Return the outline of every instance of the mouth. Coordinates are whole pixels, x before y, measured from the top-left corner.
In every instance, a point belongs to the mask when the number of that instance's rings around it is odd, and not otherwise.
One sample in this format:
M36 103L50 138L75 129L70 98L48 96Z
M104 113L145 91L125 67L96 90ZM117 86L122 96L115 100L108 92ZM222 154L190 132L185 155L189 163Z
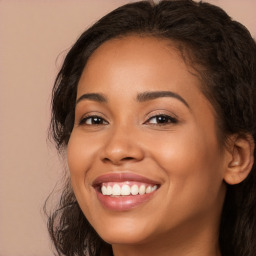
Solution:
M141 204L146 202L153 197L153 196L160 187L159 182L148 179L142 176L130 173L111 173L99 177L93 182L93 186L96 192L98 199L103 206L111 210L116 211L126 211L131 209Z
M134 195L132 196L148 194L153 192L157 189L157 185L153 185L144 183L130 181L127 181L123 182L112 182L102 183L100 187L100 190L103 195L112 196L125 196Z

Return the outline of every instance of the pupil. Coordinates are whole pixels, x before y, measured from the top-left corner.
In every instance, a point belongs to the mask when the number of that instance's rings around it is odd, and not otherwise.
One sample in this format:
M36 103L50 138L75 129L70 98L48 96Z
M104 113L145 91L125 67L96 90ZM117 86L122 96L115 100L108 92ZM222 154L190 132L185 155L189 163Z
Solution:
M169 120L166 119L168 118L164 116L161 116L157 117L158 124L159 123L165 123Z
M97 117L93 117L93 121L92 119L93 124L101 124L102 122L102 120L101 119Z

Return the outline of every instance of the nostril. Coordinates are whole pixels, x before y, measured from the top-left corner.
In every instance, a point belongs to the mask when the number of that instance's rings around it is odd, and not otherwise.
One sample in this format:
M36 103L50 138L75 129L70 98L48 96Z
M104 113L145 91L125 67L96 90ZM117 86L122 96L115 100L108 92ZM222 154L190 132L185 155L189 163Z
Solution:
M126 161L130 161L135 159L132 157L125 157L117 160L108 158L107 157L103 159L104 162L108 162L121 163Z
M122 159L120 160L133 160L135 158L131 157L126 157Z

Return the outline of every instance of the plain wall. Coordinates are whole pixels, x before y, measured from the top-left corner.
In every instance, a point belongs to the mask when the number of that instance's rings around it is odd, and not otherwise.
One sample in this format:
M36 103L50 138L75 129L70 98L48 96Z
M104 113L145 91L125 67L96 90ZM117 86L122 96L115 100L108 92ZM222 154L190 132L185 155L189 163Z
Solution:
M51 89L56 75L67 51L84 29L90 25L99 18L116 7L131 1L125 0L0 0L0 256L53 256L46 228L46 221L41 209L46 198L51 191L62 172L62 168L59 162L58 156L52 145L47 140L47 132L50 116L50 105ZM246 25L254 36L256 36L256 23L255 19L256 1L252 0L211 0L210 2L221 6L234 18Z

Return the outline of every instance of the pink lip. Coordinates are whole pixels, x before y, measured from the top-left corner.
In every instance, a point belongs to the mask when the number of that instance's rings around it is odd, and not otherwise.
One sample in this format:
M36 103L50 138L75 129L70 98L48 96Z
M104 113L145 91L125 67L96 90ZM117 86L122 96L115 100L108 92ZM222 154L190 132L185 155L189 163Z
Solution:
M150 184L157 185L159 185L159 182L155 181L152 180L136 174L130 173L113 173L109 174L106 174L98 177L94 180L93 185L95 188L96 194L99 201L104 207L110 210L115 211L127 211L136 207L146 202L152 198L155 194L157 190L147 194L140 195L118 196L110 196L104 195L100 192L99 188L100 184L107 182L116 182L133 181Z
M102 175L96 178L93 183L93 186L96 186L102 183L111 182L117 182L132 181L136 181L138 182L151 184L155 185L159 185L159 182L147 178L133 173L112 173L108 174Z

